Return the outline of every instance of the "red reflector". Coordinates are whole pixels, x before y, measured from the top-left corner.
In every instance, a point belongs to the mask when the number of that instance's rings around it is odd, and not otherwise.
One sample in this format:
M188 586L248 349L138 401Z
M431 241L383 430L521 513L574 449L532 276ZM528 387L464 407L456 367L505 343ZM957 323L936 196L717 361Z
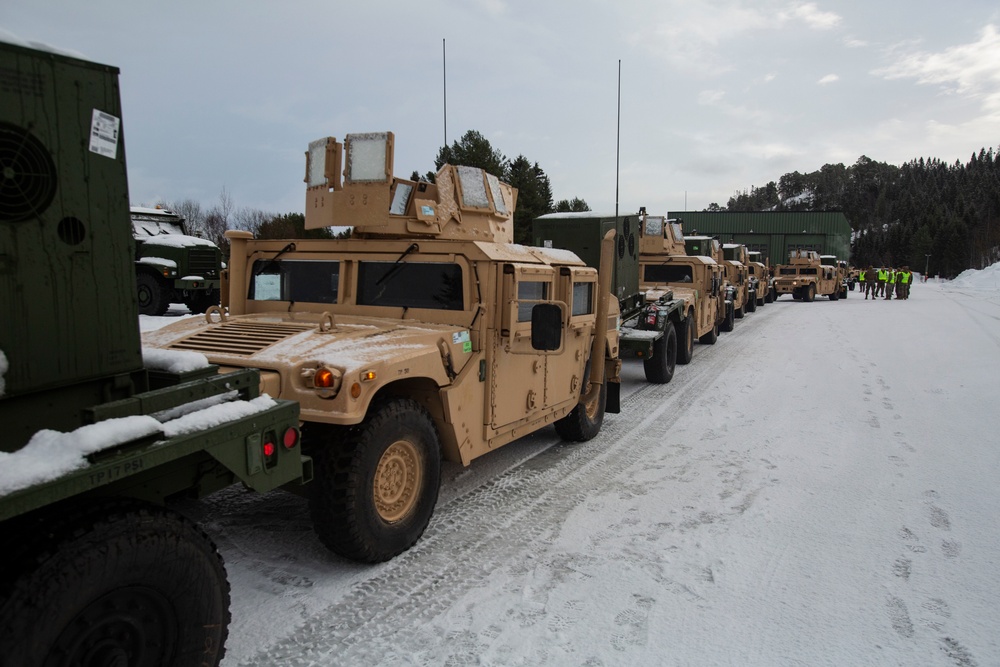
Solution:
M263 448L263 452L266 457L272 457L276 452L276 446L271 442L265 442Z
M286 449L291 449L297 444L298 440L298 431L294 428L290 428L284 433L283 440L283 444Z

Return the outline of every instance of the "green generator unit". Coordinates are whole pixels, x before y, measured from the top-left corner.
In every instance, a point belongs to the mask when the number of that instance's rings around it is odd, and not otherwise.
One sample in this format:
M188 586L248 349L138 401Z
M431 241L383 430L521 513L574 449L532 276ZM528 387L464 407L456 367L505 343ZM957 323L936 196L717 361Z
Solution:
M589 266L599 270L601 241L606 233L613 228L616 232L615 241L614 272L612 280L613 291L618 298L623 319L638 311L643 306L644 296L639 289L639 230L640 218L639 214L619 215L605 215L589 212L557 213L540 216L533 221L532 232L533 245L537 247L548 247L569 250L573 252Z
M81 425L78 408L123 397L144 389L141 353L135 300L134 245L131 230L117 68L0 42L0 71L5 101L0 107L0 416L7 427L2 449L11 452L22 446L42 422L55 429L71 430ZM58 410L51 398L58 395Z

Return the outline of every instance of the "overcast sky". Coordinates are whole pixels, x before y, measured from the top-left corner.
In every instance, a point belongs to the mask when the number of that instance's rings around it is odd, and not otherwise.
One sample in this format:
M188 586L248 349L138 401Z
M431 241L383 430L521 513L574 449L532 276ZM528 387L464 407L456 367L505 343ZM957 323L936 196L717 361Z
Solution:
M121 69L125 137L132 204L193 199L211 207L224 186L238 205L279 212L304 210L304 153L310 140L354 132L390 130L396 133L396 175L428 171L443 140L442 40L447 40L447 142L474 128L510 159L522 153L548 173L556 199L582 197L596 210L614 211L616 194L616 98L621 60L620 211L697 210L792 171L810 172L827 163L853 164L861 155L896 164L921 156L964 161L980 149L1000 146L1000 7L995 0L821 1L559 0L284 1L5 0L0 6L0 30L21 40L45 43Z

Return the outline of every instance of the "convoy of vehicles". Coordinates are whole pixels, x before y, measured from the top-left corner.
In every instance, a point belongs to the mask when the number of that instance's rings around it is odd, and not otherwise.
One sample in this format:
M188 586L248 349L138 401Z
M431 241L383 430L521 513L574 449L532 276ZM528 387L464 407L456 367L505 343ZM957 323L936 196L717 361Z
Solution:
M394 135L386 131L313 141L306 154L306 229L350 224L350 240L262 240L231 230L227 295L220 295L220 255L215 245L186 234L181 217L162 209L129 209L117 68L0 43L0 62L20 103L3 107L0 129L4 192L16 193L0 210L0 264L12 278L0 284L5 309L0 325L0 417L8 427L0 476L0 523L7 543L0 580L0 663L42 664L57 655L68 664L148 664L152 651L163 664L217 664L223 656L229 618L229 589L222 560L209 536L171 506L175 498L199 498L238 482L260 493L280 488L305 495L316 532L326 547L347 558L372 563L388 560L414 545L429 523L437 499L443 459L464 464L550 424L567 441L585 441L598 435L606 413L619 412L621 358L642 358L647 381L663 384L692 359L695 339L711 345L740 318L781 294L846 296L846 274L814 253L796 252L771 285L767 267L743 246L701 236L684 236L679 222L651 215L556 214L534 220L534 246L512 245L517 190L481 169L444 164L432 183L393 177ZM139 336L138 313L162 314L173 300L203 314Z
M220 249L213 242L189 234L183 217L167 209L159 208L132 207L130 211L133 235L135 240L135 270L139 313L147 315L163 315L171 303L183 303L194 313L204 313L209 307L220 304L220 286L222 266Z

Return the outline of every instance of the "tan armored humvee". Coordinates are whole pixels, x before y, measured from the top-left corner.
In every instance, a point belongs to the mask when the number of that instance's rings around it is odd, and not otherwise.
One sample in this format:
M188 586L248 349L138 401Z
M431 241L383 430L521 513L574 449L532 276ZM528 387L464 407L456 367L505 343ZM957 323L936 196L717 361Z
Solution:
M754 286L756 297L756 306L762 306L773 301L773 293L771 285L770 272L766 264L762 260L762 254L758 251L748 251L747 255L748 259L748 267L749 279Z
M798 249L790 251L789 263L785 265L778 265L775 271L774 286L776 298L783 294L792 294L794 300L812 301L818 296L826 295L833 301L838 300L846 289L840 277L840 272L835 262L831 265L823 263L818 252Z
M645 293L647 302L653 302L661 298L666 292L671 291L674 299L684 300L683 320L677 328L680 343L676 363L689 364L693 354L693 343L696 338L702 343L713 344L717 341L720 327L726 321L727 305L724 289L724 270L714 259L701 255L687 255L681 222L659 216L644 215L640 227L640 287Z
M723 264L726 269L727 281L736 288L734 302L735 318L740 319L748 312L753 312L756 308L756 296L755 287L749 279L749 266L748 250L744 244L731 243L722 245L724 260Z
M719 266L722 273L721 278L720 305L722 317L719 327L721 332L730 332L734 330L736 305L738 296L737 286L730 282L727 272L727 268L721 242L718 238L701 235L686 235L684 239L685 249L688 254L694 256L705 256L713 259Z
M438 494L441 458L467 465L476 458L551 423L566 440L587 440L598 433L606 410L617 413L620 364L616 326L618 307L607 288L613 233L607 236L601 275L569 252L510 244L517 191L479 168L444 165L433 184L392 177L394 136L390 133L369 133L312 142L307 155L306 228L353 225L353 237L345 240L254 240L248 232L230 232L229 313L216 310L145 335L145 344L200 352L222 367L259 367L265 392L300 402L304 445L316 464L309 502L316 530L325 545L348 558L371 562L384 561L412 546L426 528Z

